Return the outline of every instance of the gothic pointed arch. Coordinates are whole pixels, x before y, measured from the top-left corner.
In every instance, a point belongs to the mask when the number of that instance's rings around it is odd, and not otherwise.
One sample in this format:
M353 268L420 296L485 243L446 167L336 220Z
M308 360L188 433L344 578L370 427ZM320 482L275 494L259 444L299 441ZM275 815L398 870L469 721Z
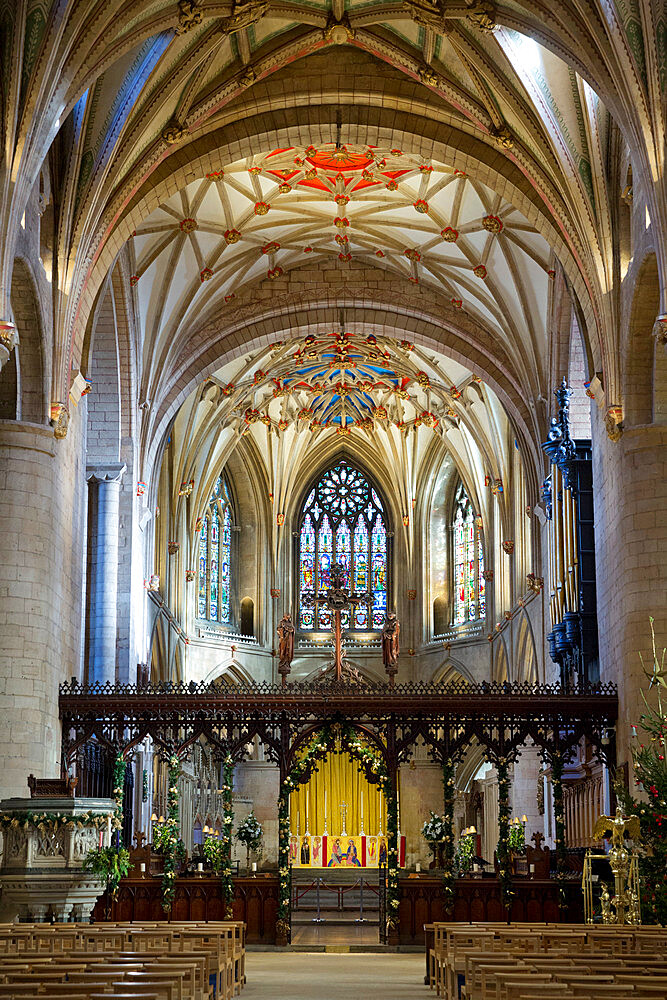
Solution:
M343 564L346 584L352 592L369 595L351 610L346 608L342 617L343 628L353 632L379 631L382 627L388 607L390 556L390 540L387 503L371 479L358 464L346 457L341 457L328 464L311 483L300 506L297 524L297 625L300 631L311 633L330 629L333 621L331 611L317 602L331 586L331 566L336 562Z
M452 622L456 627L484 618L486 613L486 592L484 572L484 557L480 523L463 482L459 482L454 495L451 523L452 541L451 547L453 582Z
M234 512L231 491L227 478L222 471L215 482L199 527L199 544L197 614L199 619L231 626L233 618L232 595L232 530L234 522Z

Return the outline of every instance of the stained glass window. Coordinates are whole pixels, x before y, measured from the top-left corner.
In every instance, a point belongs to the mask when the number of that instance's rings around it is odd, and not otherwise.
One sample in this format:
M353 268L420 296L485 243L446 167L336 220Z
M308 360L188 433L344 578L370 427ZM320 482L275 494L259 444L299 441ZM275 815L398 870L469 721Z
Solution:
M453 524L454 614L453 624L457 625L483 618L485 614L485 589L483 553L480 534L469 498L461 482L456 493Z
M231 617L231 539L233 519L228 487L225 478L221 475L216 482L208 502L200 530L198 588L198 602L197 613L199 618L228 624Z
M343 460L327 471L308 495L302 512L299 544L299 587L300 599L299 628L310 631L329 630L333 624L331 612L323 607L304 604L303 597L321 597L331 586L331 565L336 561L344 566L344 584L355 594L369 593L369 599L354 606L353 612L345 611L342 616L342 628L359 631L380 630L384 624L387 608L387 534L384 507L378 495L360 471Z

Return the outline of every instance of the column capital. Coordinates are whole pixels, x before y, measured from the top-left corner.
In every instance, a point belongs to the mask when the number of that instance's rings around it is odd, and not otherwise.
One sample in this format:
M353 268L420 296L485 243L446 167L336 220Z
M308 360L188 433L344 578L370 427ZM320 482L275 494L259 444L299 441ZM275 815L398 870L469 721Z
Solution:
M126 463L95 463L86 467L86 480L90 483L120 483L123 475L127 468Z

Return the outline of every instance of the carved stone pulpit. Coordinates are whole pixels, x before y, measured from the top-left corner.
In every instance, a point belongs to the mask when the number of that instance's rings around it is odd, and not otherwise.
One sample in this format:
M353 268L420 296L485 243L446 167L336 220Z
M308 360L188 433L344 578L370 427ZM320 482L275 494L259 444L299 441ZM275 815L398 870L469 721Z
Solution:
M38 922L53 918L60 923L73 918L86 921L103 889L98 879L82 868L88 851L107 844L109 823L115 811L115 802L111 799L73 798L73 787L55 789L61 794L40 795L40 788L44 788L43 780L30 777L32 798L13 798L0 801L0 821L3 837L3 851L0 863L0 921L31 920Z

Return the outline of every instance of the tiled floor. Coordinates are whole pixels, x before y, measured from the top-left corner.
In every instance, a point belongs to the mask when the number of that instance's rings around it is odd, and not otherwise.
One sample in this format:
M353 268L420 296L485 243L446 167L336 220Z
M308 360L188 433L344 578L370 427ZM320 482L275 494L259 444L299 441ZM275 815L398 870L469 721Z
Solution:
M241 994L242 1000L407 1000L426 999L430 993L423 983L424 959L421 954L350 954L249 952L246 961L247 984Z

